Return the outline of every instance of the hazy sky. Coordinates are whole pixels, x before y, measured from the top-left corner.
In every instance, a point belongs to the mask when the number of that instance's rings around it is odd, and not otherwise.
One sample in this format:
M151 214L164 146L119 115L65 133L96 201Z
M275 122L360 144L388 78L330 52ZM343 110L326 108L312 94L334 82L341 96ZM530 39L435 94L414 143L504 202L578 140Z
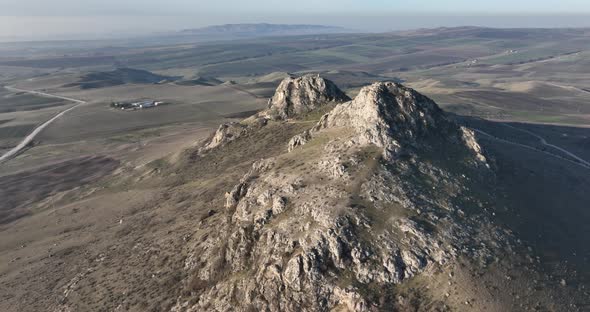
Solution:
M424 27L469 25L503 27L570 27L590 26L590 0L377 0L298 0L294 1L276 0L98 0L0 0L0 35L0 39L38 38L97 37L112 35L121 36L204 26L213 24L255 22L328 24L343 26L360 30L374 30L378 31Z
M315 13L319 14L342 13L356 13L411 12L498 13L534 13L577 12L584 11L590 13L590 1L586 0L404 0L299 0L295 1L273 0L220 0L216 1L190 0L38 0L0 0L2 14L19 16L38 15L131 15L192 14L208 12L227 13L251 12L286 13Z

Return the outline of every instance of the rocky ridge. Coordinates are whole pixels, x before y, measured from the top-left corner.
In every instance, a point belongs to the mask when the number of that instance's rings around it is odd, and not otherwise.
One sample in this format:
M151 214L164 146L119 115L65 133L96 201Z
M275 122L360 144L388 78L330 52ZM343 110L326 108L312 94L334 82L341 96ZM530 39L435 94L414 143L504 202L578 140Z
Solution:
M246 130L246 126L240 124L236 122L229 123L221 124L212 137L205 145L203 149L207 150L215 148L225 143L228 143L242 135Z
M267 109L241 123L233 122L222 124L214 134L205 144L201 149L201 153L211 149L232 141L251 130L265 125L270 120L285 120L299 116L312 111L330 103L341 103L351 99L332 82L317 75L305 75L297 78L290 77L285 79L281 82L272 98L269 99L269 104Z
M426 274L463 254L485 263L490 261L491 250L506 245L511 236L492 226L487 211L493 196L484 186L495 177L472 132L453 123L432 100L402 85L387 82L374 84L363 89L354 100L338 105L314 126L289 141L287 153L258 161L226 195L225 211L227 218L205 240L195 243L184 267L194 274L190 282L192 297L179 299L172 311L249 311L329 311L335 309L350 311L386 310L397 305L385 289L392 285L398 285L417 275ZM304 94L288 79L281 84L265 116L281 119L311 110L328 100L343 99L330 85L322 89L310 87ZM298 81L317 86L320 78L307 77ZM212 148L220 148L224 140L215 135ZM218 132L228 132L223 126ZM381 289L372 293L366 289Z

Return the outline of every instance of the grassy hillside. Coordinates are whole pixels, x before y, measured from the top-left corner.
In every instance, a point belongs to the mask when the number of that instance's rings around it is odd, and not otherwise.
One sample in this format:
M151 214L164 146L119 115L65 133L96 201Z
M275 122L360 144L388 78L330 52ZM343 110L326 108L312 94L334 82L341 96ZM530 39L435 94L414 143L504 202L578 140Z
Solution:
M0 178L0 184L10 185L10 198L19 210L9 210L7 217L18 218L18 227L0 226L4 239L0 247L0 260L8 264L0 269L0 282L7 290L0 306L8 310L23 307L33 310L65 304L82 309L114 309L119 305L131 311L165 310L171 307L178 296L191 296L190 291L180 291L185 287L199 289L200 284L180 285L188 277L183 268L190 243L207 239L212 227L227 218L223 196L258 159L282 155L286 166L300 167L315 154L292 154L285 156L288 139L314 125L319 116L310 115L297 122L273 122L202 156L194 146L175 156L156 160L134 171L105 158L85 158L30 172ZM590 198L581 189L590 182L583 170L557 159L547 159L547 155L480 138L497 172L498 184L488 185L488 191L501 195L495 211L496 222L507 225L523 241L510 252L476 265L470 258L442 266L429 276L412 279L402 286L393 286L386 291L395 294L400 306L425 309L447 305L458 312L484 308L494 310L544 307L559 309L564 300L569 300L583 310L589 304L583 297L570 295L580 285L587 285L583 260L588 251L582 240L575 238L587 235L585 204ZM304 149L319 152L325 143L319 138ZM62 183L83 176L85 185ZM22 179L27 175L38 177L38 184L31 184ZM470 124L489 131L497 124ZM385 290L367 287L361 290L367 293ZM564 187L574 180L576 188ZM30 283L37 276L43 276L43 280ZM344 276L341 283L354 282ZM566 286L559 286L562 279L566 281ZM31 211L24 207L37 207Z

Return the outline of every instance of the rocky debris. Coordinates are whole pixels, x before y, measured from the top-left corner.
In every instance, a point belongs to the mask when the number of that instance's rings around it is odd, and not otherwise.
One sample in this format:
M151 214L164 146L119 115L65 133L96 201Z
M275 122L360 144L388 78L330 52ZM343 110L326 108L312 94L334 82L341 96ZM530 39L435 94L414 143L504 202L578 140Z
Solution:
M255 162L250 170L231 191L226 193L226 203L225 207L228 209L232 209L236 207L238 202L246 195L248 190L249 184L258 174L268 169L273 164L272 160L266 159L262 159L262 160Z
M269 118L275 120L282 120L306 113L330 102L342 103L351 99L332 82L317 75L306 75L298 78L287 78L282 81L278 87L274 95L269 101L269 107L263 114Z
M292 311L329 311L339 307L354 311L371 311L392 304L385 293L367 294L366 289L373 287L384 289L389 285L399 284L416 275L425 274L463 254L484 262L489 258L490 246L505 246L504 238L479 211L467 219L463 207L483 207L492 194L485 193L485 182L477 196L473 196L457 176L486 176L477 163L486 161L472 133L449 120L433 101L411 89L390 82L374 84L363 89L355 100L339 105L323 117L315 127L293 138L288 144L290 153L257 162L226 195L226 221L213 230L207 239L195 245L185 264L186 271L193 272L193 297L179 299L173 311L233 310ZM463 155L447 166L435 158L448 160L447 155ZM321 136L323 144L304 145Z

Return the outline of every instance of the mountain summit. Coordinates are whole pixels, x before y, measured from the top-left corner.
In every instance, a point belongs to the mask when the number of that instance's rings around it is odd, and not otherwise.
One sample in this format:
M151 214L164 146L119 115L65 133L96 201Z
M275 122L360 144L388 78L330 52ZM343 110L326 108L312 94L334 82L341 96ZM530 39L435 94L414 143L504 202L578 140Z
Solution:
M269 108L264 114L272 119L285 119L310 112L330 102L341 103L351 99L343 92L331 81L323 78L318 75L306 75L298 78L288 78L283 80L278 87L274 95L269 101Z
M493 197L485 185L494 177L473 134L450 120L432 100L399 84L387 82L365 86L354 100L338 105L315 125L291 139L288 150L257 161L225 196L224 219L220 220L205 239L194 244L185 265L187 270L194 273L191 281L193 297L179 300L175 309L190 311L216 310L301 311L371 311L412 305L398 302L391 288L466 255L484 262L501 246L510 246L511 235L498 235L498 229L489 222L490 215L485 208ZM328 101L347 99L333 84L316 75L282 81L266 115L284 118L322 106ZM287 122L257 128L233 140L250 140L266 127L292 124ZM222 151L230 145L221 143L213 148ZM433 303L433 309L445 310L443 304Z
M362 312L385 311L583 311L589 295L578 283L583 277L546 269L543 255L518 232L525 227L513 226L532 196L548 199L555 194L546 195L518 186L533 176L522 163L514 166L491 141L485 140L485 151L472 131L461 126L431 99L410 88L391 82L377 82L363 87L354 99L349 99L334 84L316 75L284 79L266 110L241 121L221 125L211 137L183 151L132 170L120 170L109 182L116 191L116 202L126 206L131 195L141 197L141 205L128 206L129 214L82 233L93 241L97 229L107 229L98 250L67 249L62 252L78 252L79 260L65 267L58 253L40 254L47 261L55 261L56 282L31 284L34 290L52 290L51 301L23 293L20 301L36 300L34 310L68 311L107 310L192 312L201 311L356 311ZM48 267L42 266L5 285L11 288ZM102 183L93 199L106 209L112 204L104 201ZM513 182L513 171L526 172ZM128 185L139 185L134 193L127 190ZM535 173L542 178L545 167ZM531 193L529 197L521 197L522 191ZM73 212L81 206L69 205Z
M385 159L391 159L402 150L403 145L414 147L418 146L426 139L436 137L442 139L454 138L465 143L476 155L480 161L485 161L485 157L481 154L481 150L470 131L457 125L449 120L435 102L412 89L393 82L379 82L362 89L359 94L354 100L336 107L329 113L325 115L314 129L316 131L323 128L346 127L353 129L357 134L357 140L359 144L373 144L383 149ZM430 148L426 144L423 148Z

